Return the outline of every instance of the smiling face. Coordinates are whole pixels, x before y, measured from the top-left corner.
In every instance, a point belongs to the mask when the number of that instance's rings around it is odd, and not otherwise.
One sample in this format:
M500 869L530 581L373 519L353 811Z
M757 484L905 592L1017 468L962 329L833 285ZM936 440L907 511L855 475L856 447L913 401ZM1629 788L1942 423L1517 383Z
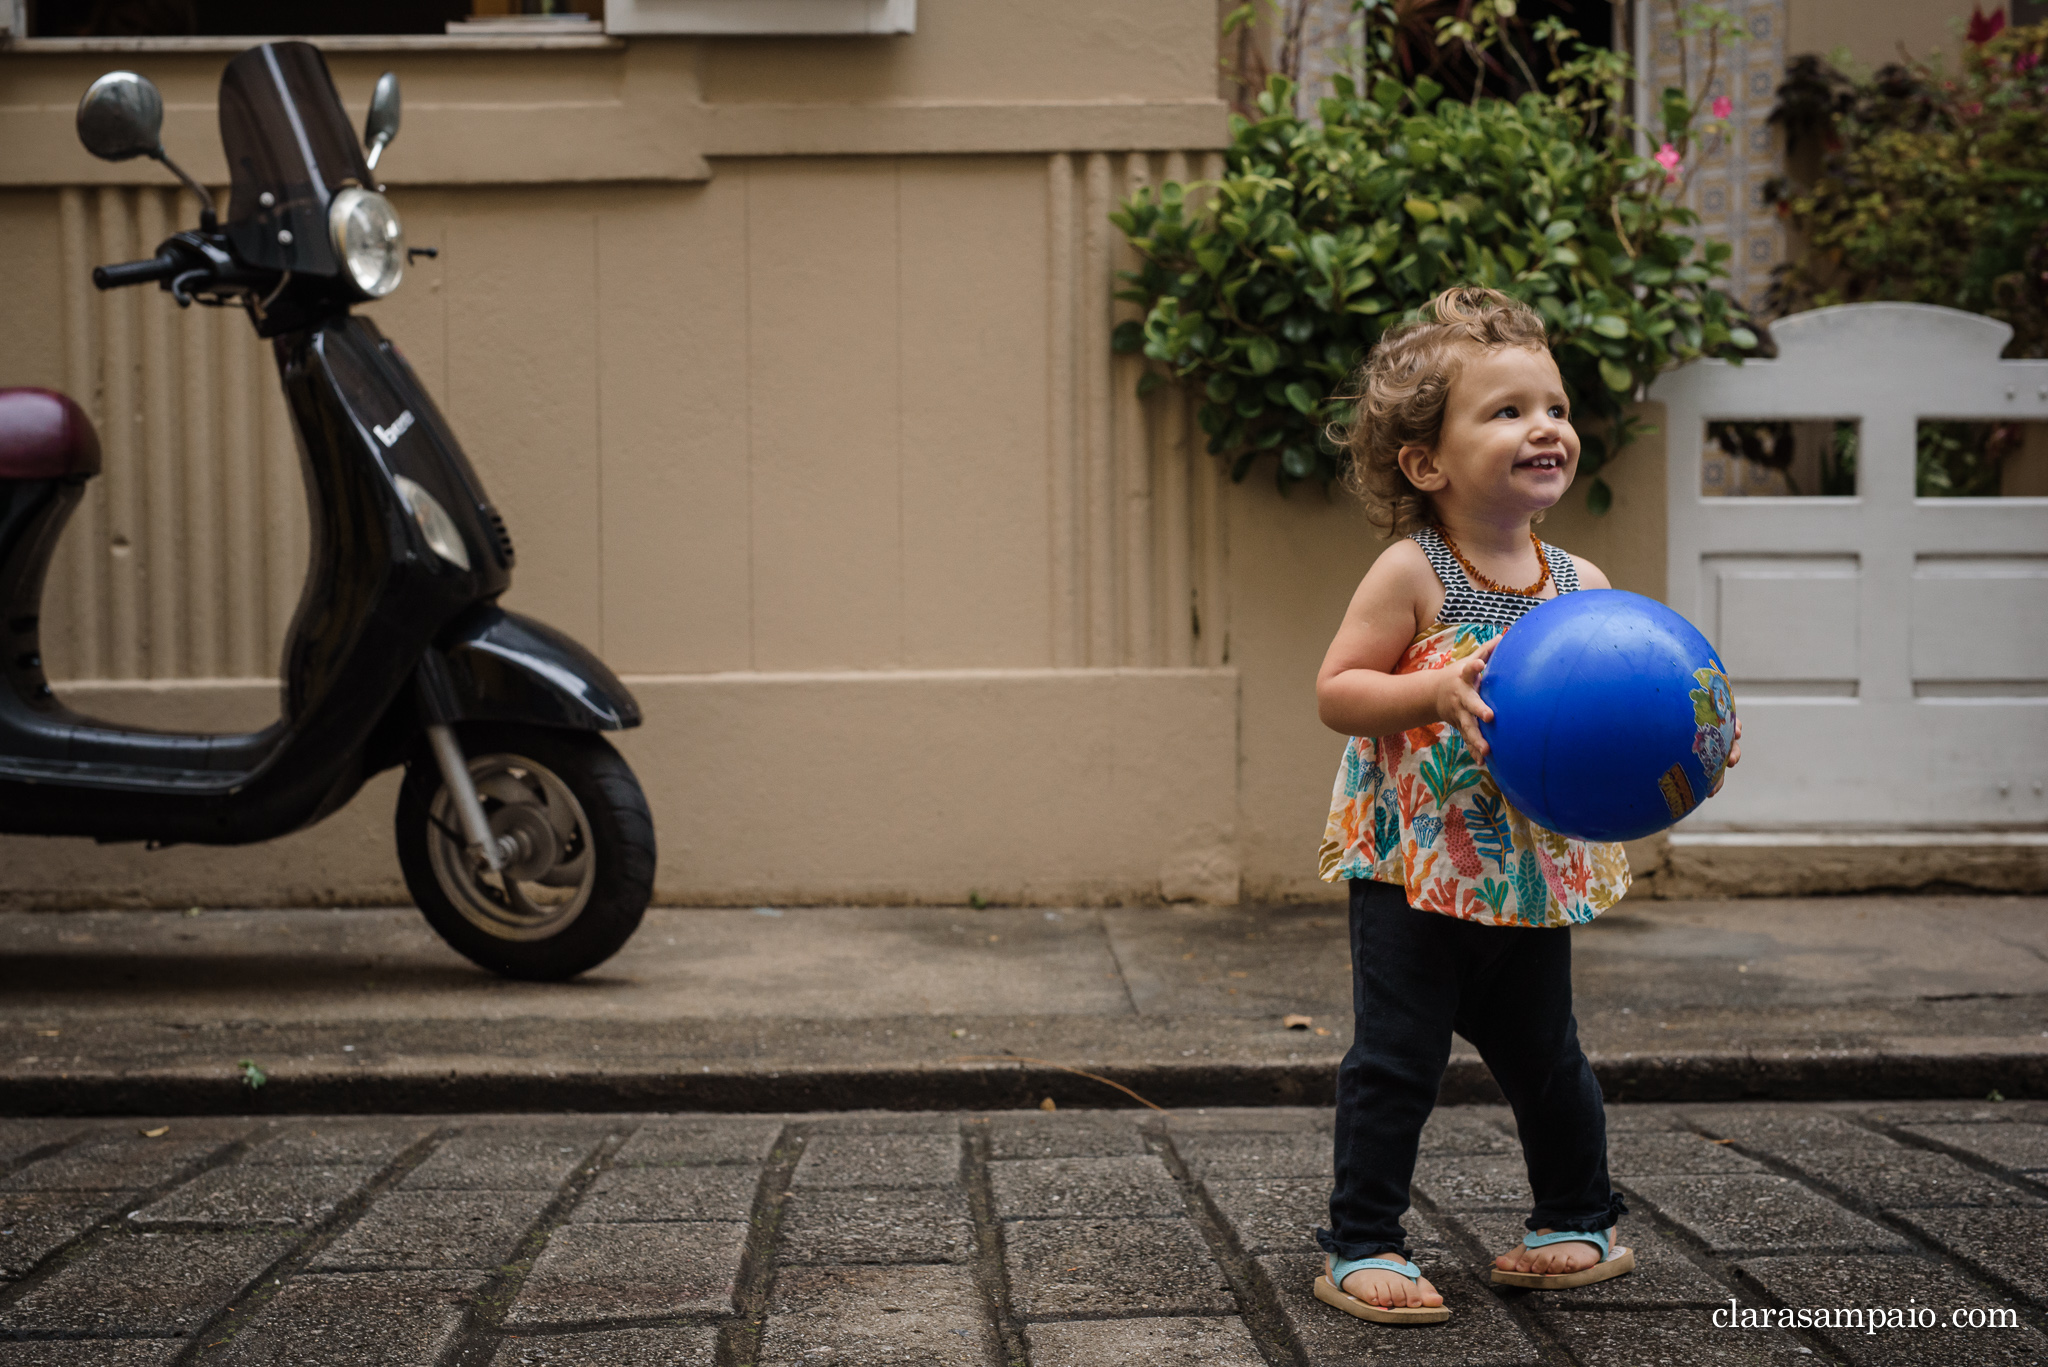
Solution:
M1430 497L1441 518L1465 516L1502 523L1525 517L1557 504L1574 477L1581 442L1569 421L1568 401L1555 363L1548 351L1507 346L1467 354L1449 388L1440 438L1435 448L1402 447L1398 461L1412 483Z

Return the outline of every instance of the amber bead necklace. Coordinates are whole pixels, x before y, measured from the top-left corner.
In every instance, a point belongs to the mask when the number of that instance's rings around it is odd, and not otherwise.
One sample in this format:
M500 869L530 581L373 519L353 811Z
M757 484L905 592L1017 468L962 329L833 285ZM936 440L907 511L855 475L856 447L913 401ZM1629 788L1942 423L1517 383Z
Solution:
M1455 558L1469 580L1478 588L1510 595L1532 597L1539 596L1551 579L1551 567L1540 540L1532 530L1529 539L1536 552L1541 570L1538 579L1529 588L1519 588L1503 585L1480 573L1453 540L1445 528L1440 525L1435 529Z

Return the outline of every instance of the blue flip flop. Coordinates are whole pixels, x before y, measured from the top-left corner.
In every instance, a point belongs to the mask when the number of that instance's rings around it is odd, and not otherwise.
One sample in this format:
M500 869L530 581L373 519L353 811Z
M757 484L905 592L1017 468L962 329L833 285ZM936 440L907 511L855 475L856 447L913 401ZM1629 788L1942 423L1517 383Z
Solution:
M1421 1278L1420 1269L1412 1262L1396 1257L1371 1257L1362 1259L1332 1259L1326 1274L1315 1279L1313 1290L1317 1299L1356 1317L1373 1322L1393 1324L1421 1324L1442 1322L1450 1317L1448 1306L1396 1307L1377 1306L1353 1297L1342 1290L1343 1281L1353 1272L1362 1268L1381 1268L1395 1272L1414 1281Z
M1570 1273L1544 1274L1505 1271L1497 1268L1492 1271L1492 1281L1497 1284L1530 1289L1566 1289L1605 1280L1630 1272L1636 1266L1633 1251L1625 1246L1611 1250L1608 1234L1601 1231L1556 1231L1545 1234L1526 1234L1523 1241L1524 1247L1535 1248L1562 1242L1579 1241L1591 1243L1598 1249L1602 1259L1591 1266Z

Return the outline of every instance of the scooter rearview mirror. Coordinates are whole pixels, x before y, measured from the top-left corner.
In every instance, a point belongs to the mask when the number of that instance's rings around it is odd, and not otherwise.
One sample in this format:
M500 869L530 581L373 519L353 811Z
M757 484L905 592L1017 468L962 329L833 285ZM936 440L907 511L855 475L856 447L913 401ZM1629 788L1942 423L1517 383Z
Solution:
M161 154L163 103L159 90L150 80L134 72L114 71L93 82L79 104L76 123L81 142L92 155L111 162Z
M399 129L401 113L401 99L398 79L395 72L387 71L378 78L370 103L364 134L367 165L374 171L384 149L395 137Z
M215 202L209 190L201 185L168 157L161 143L161 128L164 110L161 93L151 81L135 72L117 71L102 76L89 87L78 108L76 123L81 142L92 155L113 162L147 155L173 172L193 193L201 205L201 229L212 230L217 222Z

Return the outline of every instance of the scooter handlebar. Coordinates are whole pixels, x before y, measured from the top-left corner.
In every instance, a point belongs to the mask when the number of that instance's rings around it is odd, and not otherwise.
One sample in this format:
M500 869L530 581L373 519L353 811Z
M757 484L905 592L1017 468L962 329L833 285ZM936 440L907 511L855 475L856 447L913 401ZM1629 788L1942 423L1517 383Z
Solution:
M176 254L166 251L151 259L96 267L92 274L93 284L102 291L122 287L171 279L184 267Z

